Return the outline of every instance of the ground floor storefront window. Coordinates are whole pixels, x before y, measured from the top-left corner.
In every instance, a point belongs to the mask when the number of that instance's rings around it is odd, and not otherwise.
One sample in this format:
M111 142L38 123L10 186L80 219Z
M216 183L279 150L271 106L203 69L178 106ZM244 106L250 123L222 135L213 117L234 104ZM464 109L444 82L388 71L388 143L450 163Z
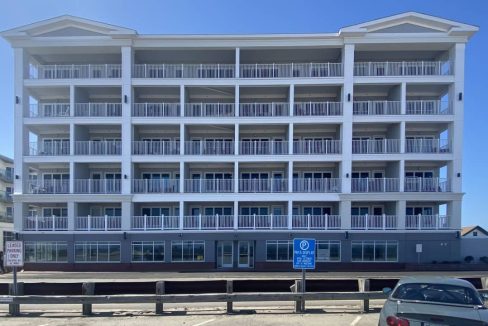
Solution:
M205 241L195 241L171 241L171 258L172 262L201 262L205 261Z
M352 261L355 262L398 262L398 241L372 240L374 241L369 241L352 241L351 245Z
M164 262L164 242L140 241L132 242L132 262Z
M24 247L24 257L26 262L33 263L39 263L62 262L67 262L67 242L60 242L40 241L38 242L25 242Z
M75 242L74 248L75 250L75 262L120 262L121 256L121 247L120 242Z

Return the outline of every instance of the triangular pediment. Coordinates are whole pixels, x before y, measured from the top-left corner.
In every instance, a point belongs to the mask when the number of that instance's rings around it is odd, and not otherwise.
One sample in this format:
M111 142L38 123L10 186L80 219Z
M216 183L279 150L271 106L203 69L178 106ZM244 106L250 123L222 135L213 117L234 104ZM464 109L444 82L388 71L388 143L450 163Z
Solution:
M72 27L67 27L54 30L44 33L38 35L36 36L45 37L55 37L76 36L101 36L105 35L105 34L81 28L70 26Z
M377 29L379 30L372 31L372 33L437 33L444 32L446 31L426 27L418 25L411 23L401 23L403 24L398 24L393 26Z

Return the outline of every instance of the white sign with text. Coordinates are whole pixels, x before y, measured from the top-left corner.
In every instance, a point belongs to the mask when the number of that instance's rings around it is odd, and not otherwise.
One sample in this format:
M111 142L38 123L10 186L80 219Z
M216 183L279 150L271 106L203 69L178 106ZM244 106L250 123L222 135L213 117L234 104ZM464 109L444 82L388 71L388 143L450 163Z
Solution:
M24 265L23 258L23 242L21 241L6 241L5 248L6 249L5 254L5 266L14 267L21 267Z

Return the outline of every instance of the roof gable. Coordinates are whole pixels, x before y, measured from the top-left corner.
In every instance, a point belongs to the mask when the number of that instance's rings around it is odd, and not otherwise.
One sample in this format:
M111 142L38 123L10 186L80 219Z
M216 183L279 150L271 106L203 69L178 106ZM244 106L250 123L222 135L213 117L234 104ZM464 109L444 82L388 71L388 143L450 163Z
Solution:
M463 227L461 231L461 235L464 236L465 236L473 232L473 231L477 231L482 233L487 236L488 236L488 232L485 229L478 225L474 226Z
M438 33L443 32L443 31L418 25L411 23L402 23L400 24L399 24L384 28L372 31L370 32L375 33Z

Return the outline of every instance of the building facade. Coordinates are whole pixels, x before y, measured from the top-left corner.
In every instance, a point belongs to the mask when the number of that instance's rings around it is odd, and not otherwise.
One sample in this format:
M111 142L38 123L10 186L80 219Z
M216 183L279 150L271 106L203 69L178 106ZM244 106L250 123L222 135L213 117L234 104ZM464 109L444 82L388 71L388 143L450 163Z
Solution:
M409 263L449 260L460 256L464 70L465 46L478 27L416 13L406 13L340 29L338 33L295 35L141 35L129 29L69 16L64 16L2 32L14 49L15 83L15 229L25 244L26 268L36 269L231 270L291 270L293 237L316 238L318 270L399 267ZM416 252L417 244L422 244L422 253Z
M13 161L12 159L2 155L0 155L0 251L4 251L4 241L12 239L13 227L13 202L12 198L13 192Z

